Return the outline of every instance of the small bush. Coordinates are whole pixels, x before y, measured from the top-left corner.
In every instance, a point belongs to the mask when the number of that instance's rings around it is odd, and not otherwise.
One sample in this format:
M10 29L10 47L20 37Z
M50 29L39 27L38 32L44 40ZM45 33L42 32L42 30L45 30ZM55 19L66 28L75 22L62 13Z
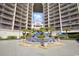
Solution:
M22 36L19 38L24 39L25 39L25 36Z
M54 36L54 38L59 38L64 40L65 38L66 40L66 35L60 34L56 34L58 35Z
M44 39L45 37L45 35L41 34L43 35L38 35L37 37L41 39Z
M6 40L17 39L17 36L9 36L5 38L0 37L0 40Z
M7 38L0 37L0 40L7 40Z
M17 39L17 36L8 36L7 39Z
M22 39L26 39L32 37L31 33L27 33L27 34L20 37Z
M69 38L75 38L73 39L79 38L79 34L68 34Z
M0 40L2 40L2 37L0 37Z

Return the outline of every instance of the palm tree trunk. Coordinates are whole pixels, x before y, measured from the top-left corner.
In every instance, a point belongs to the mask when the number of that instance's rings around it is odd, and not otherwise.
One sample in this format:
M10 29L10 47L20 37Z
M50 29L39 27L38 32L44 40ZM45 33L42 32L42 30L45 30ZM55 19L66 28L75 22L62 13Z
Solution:
M41 46L45 47L44 46L44 40L42 38L41 42Z

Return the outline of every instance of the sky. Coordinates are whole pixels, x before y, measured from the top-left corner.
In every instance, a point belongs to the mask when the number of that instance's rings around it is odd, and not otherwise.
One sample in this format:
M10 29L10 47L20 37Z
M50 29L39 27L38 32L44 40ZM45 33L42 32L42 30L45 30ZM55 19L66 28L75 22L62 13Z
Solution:
M38 22L43 23L44 21L44 17L43 13L39 12L33 12L32 19L32 23Z

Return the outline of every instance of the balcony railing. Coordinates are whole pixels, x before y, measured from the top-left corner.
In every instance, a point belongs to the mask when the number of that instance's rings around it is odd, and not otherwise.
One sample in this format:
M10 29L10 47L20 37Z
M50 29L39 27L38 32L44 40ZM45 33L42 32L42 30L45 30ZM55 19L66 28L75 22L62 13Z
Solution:
M4 16L5 15L0 15L3 19L4 18L11 20L14 19L12 17Z

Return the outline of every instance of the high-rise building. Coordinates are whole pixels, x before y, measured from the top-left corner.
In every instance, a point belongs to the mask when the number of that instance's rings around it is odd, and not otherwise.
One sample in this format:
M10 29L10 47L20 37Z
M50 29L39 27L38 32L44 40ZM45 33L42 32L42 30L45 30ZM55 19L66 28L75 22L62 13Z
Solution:
M32 25L32 15L35 10L37 12L38 11L43 13L44 14L44 18L45 22L44 23L44 27L49 28L47 27L52 27L57 31L63 31L65 27L67 27L71 29L72 30L78 30L79 28L79 4L77 3L0 3L0 29L4 29L15 30L20 30L24 28L26 28L31 29Z
M49 5L49 12L48 10L49 14L50 26L52 26L56 31L60 31L58 30L62 31L66 28L70 28L71 31L78 31L79 33L79 4L75 3L60 3L62 4L54 3L56 4L52 3L49 3L48 7Z
M15 30L19 30L21 28L25 28L26 27L26 23L27 19L26 21L27 17L27 4L20 4L8 3L4 3L2 4L1 2L0 7L0 29L4 29Z

